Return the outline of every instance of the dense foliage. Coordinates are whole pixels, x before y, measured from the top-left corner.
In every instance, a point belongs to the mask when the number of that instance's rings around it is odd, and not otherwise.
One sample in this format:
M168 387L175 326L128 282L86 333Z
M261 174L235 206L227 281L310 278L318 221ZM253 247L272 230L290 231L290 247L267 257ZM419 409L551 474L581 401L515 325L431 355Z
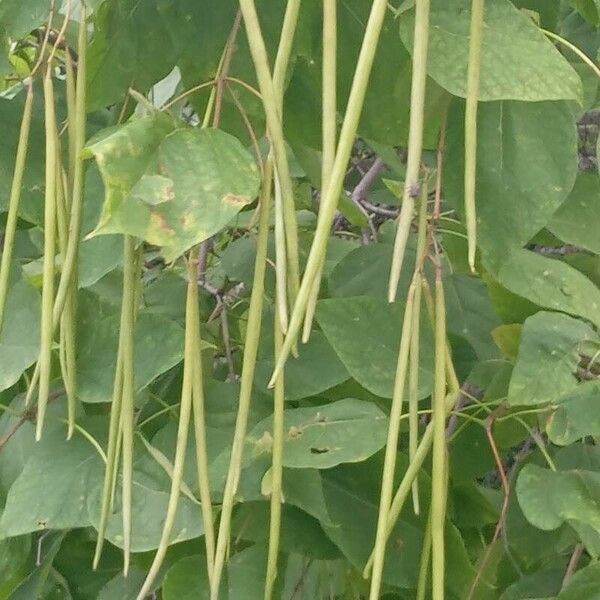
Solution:
M600 598L600 184L597 165L600 106L600 0L584 0L145 0L0 0L0 207L4 233L0 285L0 600L280 599L591 600Z

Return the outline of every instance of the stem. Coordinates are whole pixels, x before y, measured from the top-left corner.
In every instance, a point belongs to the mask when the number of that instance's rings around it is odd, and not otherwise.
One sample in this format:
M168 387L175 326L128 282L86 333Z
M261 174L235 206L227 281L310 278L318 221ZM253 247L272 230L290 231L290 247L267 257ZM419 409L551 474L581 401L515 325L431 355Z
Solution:
M271 468L272 486L271 492L269 544L267 569L264 600L272 599L274 585L277 575L277 562L279 551L279 547L281 523L281 508L283 500L282 486L283 470L284 417L284 406L285 398L284 375L282 371L276 382L274 393L272 464ZM276 312L275 317L275 330L274 335L275 355L276 359L283 343L283 332Z
M465 172L464 177L465 199L465 217L468 240L468 260L471 270L475 273L475 262L477 239L476 204L476 177L477 155L477 116L479 88L484 15L484 0L472 0L471 15L468 70L467 77L467 87L465 113Z
M335 160L329 184L321 204L321 218L317 225L313 242L306 265L305 274L295 302L284 344L268 387L273 386L295 342L305 316L306 308L314 281L317 276L325 254L331 228L336 210L361 113L370 74L379 38L387 8L387 0L374 0L359 56L340 136Z
M432 406L433 412L432 422L433 426L432 477L431 520L432 555L432 600L444 600L445 562L445 554L444 535L446 511L446 479L447 475L446 462L446 437L445 433L446 419L446 407L445 403L446 387L446 316L443 286L441 275L441 268L438 262L436 266L436 281L435 306L436 310L435 329L435 374L433 400Z
M373 570L371 578L370 600L379 600L387 539L386 534L386 526L393 493L394 478L400 429L400 420L407 372L411 335L412 320L416 282L415 278L409 289L404 313L402 329L390 415L384 462L376 538L373 553Z
M122 494L124 574L127 575L130 561L132 521L133 460L134 456L134 406L135 398L134 375L134 322L137 271L136 267L137 263L134 237L128 235L124 237L123 276L123 295L120 328L120 345L122 345L122 390L121 413L122 439L122 467L123 473Z
M430 0L417 0L414 33L414 46L413 50L411 96L409 131L406 174L402 206L399 218L392 258L388 296L390 303L395 300L414 210L415 198L418 194L423 138L425 98L427 74L427 59L428 49Z
M197 321L192 314L197 308L197 286L195 264L195 260L193 265L188 267L188 274L192 274L188 279L186 306L186 321L183 380L178 428L169 499L160 541L155 555L143 585L136 600L143 600L150 593L164 561L169 545L170 538L177 514L186 455L190 419L192 410L193 380L196 359L195 344Z
M31 82L27 90L21 123L18 143L16 153L15 168L10 192L7 221L4 233L4 240L0 268L0 333L4 322L4 315L8 293L11 264L17 226L22 187L27 155L32 117L33 99L33 87Z
M553 32L543 29L540 30L548 37L563 45L574 53L588 66L589 66L597 77L600 78L600 69L593 60L586 55L583 51L573 44L564 38L557 34Z
M215 557L215 561L211 583L211 600L218 600L221 580L230 534L231 516L240 475L251 400L262 316L269 222L269 203L271 195L271 183L273 174L267 163L260 204L259 228L255 261L255 270L249 309L241 378L239 404L228 472L223 497Z
M54 93L51 69L49 67L43 79L44 95L46 150L44 219L44 244L41 331L39 360L40 380L38 399L36 430L36 441L41 439L50 386L53 333L52 321L54 294L55 259L56 249L56 179L57 175L56 120L54 104Z
M337 0L323 0L323 54L322 77L322 162L321 191L326 190L330 182L335 159L337 103L336 93L337 77ZM302 340L305 344L309 339L316 309L325 259L322 256L320 266L312 285L306 309ZM319 219L322 214L319 209Z

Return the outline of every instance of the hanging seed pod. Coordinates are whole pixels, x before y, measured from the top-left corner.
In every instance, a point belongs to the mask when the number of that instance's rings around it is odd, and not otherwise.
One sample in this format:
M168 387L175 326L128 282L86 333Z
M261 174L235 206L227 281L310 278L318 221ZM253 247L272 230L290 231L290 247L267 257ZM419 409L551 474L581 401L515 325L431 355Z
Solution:
M44 245L42 299L41 330L39 363L39 384L36 429L36 440L40 440L42 435L46 408L48 402L51 374L51 365L53 338L53 325L52 321L54 297L55 260L56 248L56 192L57 170L56 124L54 92L51 69L49 66L43 79L46 146L44 217Z
M323 34L322 97L322 155L321 192L324 193L330 182L335 156L337 134L336 130L337 100L336 96L337 76L337 0L323 0ZM302 341L305 343L309 341L320 289L324 262L324 257L322 257L320 266L314 279L307 304L304 322Z
M416 5L416 10L414 32L414 43L412 63L412 74L410 116L406 174L404 192L401 210L399 218L393 252L388 293L388 299L391 303L395 300L403 264L406 247L414 210L415 200L420 194L419 175L421 166L424 120L425 94L426 90L429 29L429 18L430 4L429 0L417 0Z
M468 260L471 270L475 273L475 262L477 242L476 195L477 136L477 115L481 61L481 49L483 33L484 7L484 0L472 0L470 32L466 103L465 110L465 172L464 177L465 201L465 215L468 243Z
M33 101L34 95L31 81L26 94L16 153L15 167L11 186L6 227L5 226L2 254L0 265L0 332L4 321L4 316L8 291L12 256L15 240L23 179L25 171L32 117Z

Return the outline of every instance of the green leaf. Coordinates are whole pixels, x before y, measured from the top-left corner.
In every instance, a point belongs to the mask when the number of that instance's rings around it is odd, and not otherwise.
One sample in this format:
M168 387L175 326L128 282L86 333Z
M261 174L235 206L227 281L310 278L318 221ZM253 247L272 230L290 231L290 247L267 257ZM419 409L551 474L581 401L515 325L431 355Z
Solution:
M91 489L102 481L102 460L93 446L81 436L76 434L71 440L66 441L64 428L46 433L42 441L38 443L23 470L12 485L8 494L4 511L0 519L0 537L10 537L50 529L65 529L90 526L90 521L87 509L87 497Z
M521 338L522 326L521 324L511 324L509 325L501 325L492 330L492 336L496 344L505 356L512 361L516 360L518 354L518 350Z
M481 52L481 71L479 93L480 100L487 101L508 99L512 100L533 101L570 99L581 100L582 91L581 82L577 74L564 57L535 25L532 20L507 0L497 0L485 4L484 31ZM440 85L456 96L466 97L471 5L470 0L433 0L431 4L428 62L428 74ZM400 31L402 39L409 48L413 46L414 12L400 20Z
M384 446L387 434L387 417L375 404L350 398L320 406L285 410L283 463L284 467L328 469L342 463L364 461ZM253 447L253 455L257 456L272 449L272 418L270 417L253 428L248 437Z
M49 13L51 4L50 0L29 0L24 3L19 0L3 0L0 3L0 29L4 30L13 40L18 40L25 37L33 30L42 25L47 18Z
M107 402L111 401L118 343L119 316L115 314L102 318L90 314L85 316L79 327L77 368L78 376L78 395L83 402ZM178 323L158 314L141 312L135 324L135 386L138 391L145 387L161 374L180 362L183 357L183 329Z
M88 146L88 152L96 157L107 190L105 204L100 222L94 233L128 233L160 247L167 260L172 260L194 245L212 236L230 222L234 216L256 196L259 183L258 169L253 159L236 138L217 129L175 129L177 123L163 114L157 114L131 122L111 132Z
M498 273L498 281L512 292L542 307L563 312L589 320L596 325L600 325L600 289L596 286L584 275L569 265L559 260L548 258L527 250L514 250L508 255Z
M98 594L96 600L131 600L135 600L146 577L146 571L134 566L128 573L127 577L124 577L122 573L119 573L104 585Z
M490 333L500 322L498 318L493 311L486 287L480 280L470 277L459 275L450 275L444 279L444 288L446 304L448 332L467 340L476 352L479 359L488 360L499 356Z
M598 401L600 397L600 382L590 381L581 384L574 390L561 397L559 405L546 423L546 431L551 441L556 445L566 446L588 435L596 437L600 435L600 412L598 408Z
M533 103L505 101L481 103L478 111L477 194L478 228L478 242L487 268L495 272L502 263L510 249L523 247L531 237L546 225L572 189L577 171L577 143L572 106L569 102L547 102ZM449 114L445 175L445 189L448 199L463 213L464 185L464 102L454 102Z
M27 566L31 548L31 536L21 536L2 540L0 542L0 573L2 573L0 580L0 599L5 600L9 599L12 591L24 577L27 572Z
M337 298L322 300L317 305L317 320L325 335L352 377L365 388L374 394L386 398L392 398L402 322L402 308L398 304L390 305L386 300L363 296L350 298ZM432 383L433 353L433 341L426 311L422 310L419 396L423 398L429 395Z
M512 405L535 405L556 402L564 395L575 390L578 384L575 375L579 361L579 350L584 342L597 340L597 335L588 324L562 314L541 312L527 319L523 327L519 352L510 383L508 397L508 403Z
M206 557L201 555L192 555L184 558L176 562L167 572L165 576L162 588L162 596L164 600L209 600L210 596L210 589L206 563ZM226 600L227 594L221 591L220 600Z
M560 592L555 600L600 600L600 589L598 583L600 580L600 563L595 562L577 571L572 578L565 589Z
M600 495L600 474L584 470L555 472L528 463L521 471L517 481L516 490L518 501L528 521L538 528L545 530L557 529L564 521L577 528L588 527L598 535L600 531L600 510L597 500Z
M285 401L291 401L318 395L348 379L348 372L323 334L318 331L313 331L308 342L299 346L299 354L297 358L292 357L287 361L285 369ZM265 392L274 367L274 360L272 328L268 326L274 319L267 317L263 321L263 328L267 329L261 335L260 357L256 368L255 385Z
M600 231L600 179L596 174L581 172L578 177L571 193L566 200L553 216L548 226L549 230L559 238L568 243L578 246L595 253L600 253L600 242L595 232Z
M0 390L4 390L16 383L23 372L37 360L39 353L39 336L41 303L37 290L21 279L15 282L9 289L5 311L5 317L0 336Z
M155 550L159 545L170 494L170 479L163 477L159 480L134 468L132 511L132 552L143 552ZM203 534L204 529L199 514L198 504L191 502L186 496L180 496L177 514L169 544L173 544L198 537ZM121 500L118 492L114 509L109 518L106 535L107 539L119 548L123 547ZM97 526L100 509L101 484L93 490L89 489L87 507L93 527Z

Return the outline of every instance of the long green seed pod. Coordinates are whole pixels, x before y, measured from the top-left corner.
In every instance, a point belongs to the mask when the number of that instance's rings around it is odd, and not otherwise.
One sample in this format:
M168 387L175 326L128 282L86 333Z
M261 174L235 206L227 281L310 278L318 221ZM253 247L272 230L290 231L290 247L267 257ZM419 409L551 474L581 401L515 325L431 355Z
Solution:
M402 406L404 397L411 336L412 318L415 295L416 277L409 289L406 302L394 386L390 415L383 470L377 530L374 548L373 568L371 577L370 600L378 600L381 586L387 538L386 533L386 527L390 505L392 500L394 480Z
M418 445L418 399L419 370L421 307L423 267L426 256L428 235L427 216L428 186L426 181L422 187L420 202L416 258L415 272L417 276L413 314L413 323L411 329L410 360L409 369L409 457L411 461L414 456ZM415 479L412 488L414 514L420 513L419 504L418 483Z
M434 389L432 403L433 440L432 461L431 535L432 541L432 600L444 600L445 564L445 547L444 536L446 512L446 479L447 475L446 462L446 408L445 404L446 390L446 314L443 285L441 274L441 267L437 264L436 269L435 296L435 348Z
M81 155L85 143L86 119L85 101L87 37L87 28L84 9L81 18L78 40L78 74L76 87L75 114L74 126L76 143L73 179L70 206L71 212L70 216L68 241L53 308L52 327L54 332L58 329L61 315L65 305L72 281L77 281L77 258L80 239L82 210L83 206L84 170ZM40 378L40 365L38 361L31 379L25 402L30 403Z
M186 305L186 325L184 351L184 367L179 419L169 498L162 532L159 544L153 560L141 589L138 594L137 600L143 600L150 593L164 561L169 545L171 535L177 514L183 476L192 408L193 378L196 356L194 349L195 328L198 324L192 314L197 308L197 297L194 293L197 289L196 270L188 267L188 279Z
M287 331L288 320L287 297L287 286L286 249L285 230L283 210L283 204L280 183L275 173L274 182L274 207L275 213L274 224L275 246L276 297L276 309L279 315L279 322L283 332Z
M5 228L2 255L0 265L0 332L4 321L4 314L8 292L11 264L17 226L19 209L28 148L33 106L33 87L30 83L28 87L24 105L16 154L15 166L10 194L6 227Z
M415 198L419 195L419 176L422 152L425 98L427 74L427 66L430 0L417 0L414 31L414 46L413 50L410 116L407 161L405 183L402 206L399 218L392 258L388 295L388 301L393 302L396 297L397 289L404 260L405 251L414 211Z
M305 272L291 316L285 341L269 385L273 387L275 381L295 343L304 319L308 302L314 282L325 255L331 227L335 214L360 117L377 45L387 9L387 0L374 0L372 6L356 68L338 144L335 162L332 170L330 183L321 201L321 218L317 226L306 266Z
M86 73L87 29L85 9L81 16L78 38L78 69L76 87L74 129L74 149L72 185L70 207L70 215L68 241L54 305L53 326L57 328L69 291L72 282L77 280L77 261L81 232L81 222L83 205L84 185L84 165L81 154L85 144L86 130Z
M277 562L279 551L279 547L281 523L281 507L283 500L282 484L283 474L284 413L285 394L283 370L276 382L274 390L273 433L271 479L270 527L267 572L266 576L264 600L271 600L277 575ZM281 349L283 342L283 332L276 312L274 328L274 345L276 358Z
M266 48L262 34L254 0L240 0L240 5L245 25L248 41L256 72L262 97L265 114L273 151L277 176L281 186L282 193L288 262L288 275L294 300L299 286L299 262L297 230L293 189L282 126L280 99L282 92L278 92L278 88L282 88L283 82L275 82L271 76ZM276 70L284 74L287 67L287 60L281 59L282 66ZM299 4L298 0L290 0L290 4L294 5ZM284 40L285 47L291 42Z
M36 440L40 440L43 431L44 419L48 400L51 374L51 364L53 337L52 317L53 309L56 242L56 184L57 172L56 123L54 93L51 69L49 67L43 79L44 95L46 148L44 220L44 247L40 352L39 356L40 380L38 394L37 419L36 426Z
M194 355L193 390L193 406L195 441L197 471L204 531L208 573L210 582L214 568L215 546L215 537L210 485L208 473L208 460L205 419L203 377L203 372L201 352L200 318L198 304L198 292L197 285L193 291L192 316L194 323ZM194 268L194 276L197 280L198 262L195 253L191 264Z
M262 317L269 222L269 205L271 193L272 170L266 168L263 183L263 189L261 194L259 224L254 276L248 314L247 331L245 340L238 410L229 467L223 497L215 557L215 561L211 583L211 600L218 600L221 580L229 540L232 510L239 480L252 393Z
M118 471L118 458L120 442L120 423L123 382L122 349L120 345L117 355L109 425L109 434L107 448L107 458L105 470L100 513L95 553L93 561L93 570L97 569L101 556L108 520L113 504L114 492L116 485L116 478Z
M77 139L75 121L76 123L76 80L73 62L70 52L66 51L65 66L66 75L65 79L66 87L67 113L68 157L68 175L69 179L67 188L68 192L67 196L70 202L72 196L73 180L77 158Z
M468 241L468 260L471 270L475 272L475 262L477 239L476 198L477 133L477 116L481 60L481 50L483 33L484 11L484 0L472 0L470 29L469 58L467 78L467 87L465 113L465 169L464 178L465 200L465 218Z
M138 272L136 268L138 264L135 247L135 238L127 235L124 239L123 274L123 293L120 326L120 344L122 344L122 390L121 413L122 437L122 471L123 475L122 494L124 570L124 574L127 575L130 561L132 526L132 501L133 479L134 441L134 404L135 396L134 375L134 328L136 307L135 303Z
M337 99L336 95L337 77L337 0L323 0L323 34L322 97L322 156L321 189L323 194L329 184L335 159L336 141L336 131ZM305 343L309 341L320 288L325 257L322 257L320 266L313 282L306 309L302 340Z

